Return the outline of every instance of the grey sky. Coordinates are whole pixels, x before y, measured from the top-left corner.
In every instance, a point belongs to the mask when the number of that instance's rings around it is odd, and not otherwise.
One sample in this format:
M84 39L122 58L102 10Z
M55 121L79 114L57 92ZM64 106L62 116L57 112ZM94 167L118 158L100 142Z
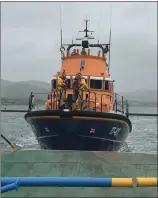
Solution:
M51 76L59 70L61 61L59 49L60 47L60 37L59 33L60 25L60 20L59 16L60 4L62 4L62 22L64 42L66 43L74 38L78 36L78 30L84 29L84 23L83 21L87 15L90 20L90 25L89 29L96 30L95 34L96 38L100 37L101 42L108 42L110 22L110 7L112 4L112 35L111 58L111 71L112 77L115 81L116 91L131 91L141 89L156 89L157 85L157 2L119 2L115 3L101 2L66 2L62 3L56 2L3 2L1 8L1 64L2 78L13 81L30 80L39 80L47 82L51 80Z

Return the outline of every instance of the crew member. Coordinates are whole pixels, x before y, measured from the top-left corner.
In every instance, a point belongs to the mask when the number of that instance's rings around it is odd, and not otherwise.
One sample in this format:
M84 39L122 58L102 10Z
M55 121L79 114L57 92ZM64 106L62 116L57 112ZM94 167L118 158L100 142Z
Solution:
M57 89L59 92L62 88L62 82L63 84L62 76L61 78L60 72L58 72L57 79Z
M64 105L65 105L64 99L65 101L66 97L66 94L67 82L65 69L62 74L58 79L57 83L58 93L58 98L60 106L60 107Z
M77 73L73 82L72 88L73 88L75 99L76 101L78 98L78 92L80 85L81 79L81 75L80 77L79 73Z
M82 48L81 55L86 55L87 53L85 49L86 48Z
M72 50L71 56L77 55L76 50L77 49L73 49L73 52Z
M63 95L66 100L66 90L68 86L68 83L66 78L66 74L65 69L62 74L62 77L61 77L63 81L62 83Z
M81 74L81 76L80 89L83 90L87 90L88 88L88 84L87 86L86 81L84 77L83 78Z
M76 103L78 103L80 109L81 109L83 101L83 91L87 89L88 89L88 87L84 78L83 78L81 73L77 73L74 80L73 84L73 88L75 97Z
M79 73L81 81L80 82L79 89L79 93L78 91L79 95L78 101L80 109L82 109L83 105L84 105L83 102L84 102L83 99L83 91L88 89L88 85L86 83L85 78L81 75L83 74Z

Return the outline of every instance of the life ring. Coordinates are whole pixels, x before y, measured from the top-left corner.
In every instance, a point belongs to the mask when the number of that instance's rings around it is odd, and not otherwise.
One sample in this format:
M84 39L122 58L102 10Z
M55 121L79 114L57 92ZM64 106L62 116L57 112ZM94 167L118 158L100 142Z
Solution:
M65 47L63 46L61 46L60 51L60 52L64 52L65 51Z

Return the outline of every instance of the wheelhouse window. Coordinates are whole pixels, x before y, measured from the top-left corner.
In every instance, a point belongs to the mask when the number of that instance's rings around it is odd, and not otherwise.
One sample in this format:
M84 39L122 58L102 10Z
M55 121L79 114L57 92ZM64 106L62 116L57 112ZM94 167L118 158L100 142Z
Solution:
M109 81L105 80L105 90L109 90Z
M91 79L90 82L90 88L95 89L102 89L102 80L97 80Z
M113 82L108 80L105 80L104 86L105 90L112 90L113 88Z
M51 81L52 87L52 89L56 89L56 79L54 79Z

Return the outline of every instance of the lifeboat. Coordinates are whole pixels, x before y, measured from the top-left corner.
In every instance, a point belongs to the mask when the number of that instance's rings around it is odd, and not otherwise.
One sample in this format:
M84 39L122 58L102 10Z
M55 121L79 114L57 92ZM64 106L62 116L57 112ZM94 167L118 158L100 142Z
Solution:
M25 119L32 128L39 144L42 149L61 150L76 150L99 151L118 151L124 143L129 134L132 130L132 124L128 117L128 103L124 98L124 97L114 92L114 81L109 73L110 65L110 58L107 64L107 55L110 54L110 44L90 44L89 40L93 38L88 35L89 30L87 28L87 20L86 22L86 29L82 32L86 32L84 38L78 39L82 43L76 44L62 45L60 49L61 52L62 64L59 72L52 76L51 85L51 90L44 104L44 110L31 110L32 102L32 94L30 97L29 112L25 115ZM91 53L95 47L95 54Z

